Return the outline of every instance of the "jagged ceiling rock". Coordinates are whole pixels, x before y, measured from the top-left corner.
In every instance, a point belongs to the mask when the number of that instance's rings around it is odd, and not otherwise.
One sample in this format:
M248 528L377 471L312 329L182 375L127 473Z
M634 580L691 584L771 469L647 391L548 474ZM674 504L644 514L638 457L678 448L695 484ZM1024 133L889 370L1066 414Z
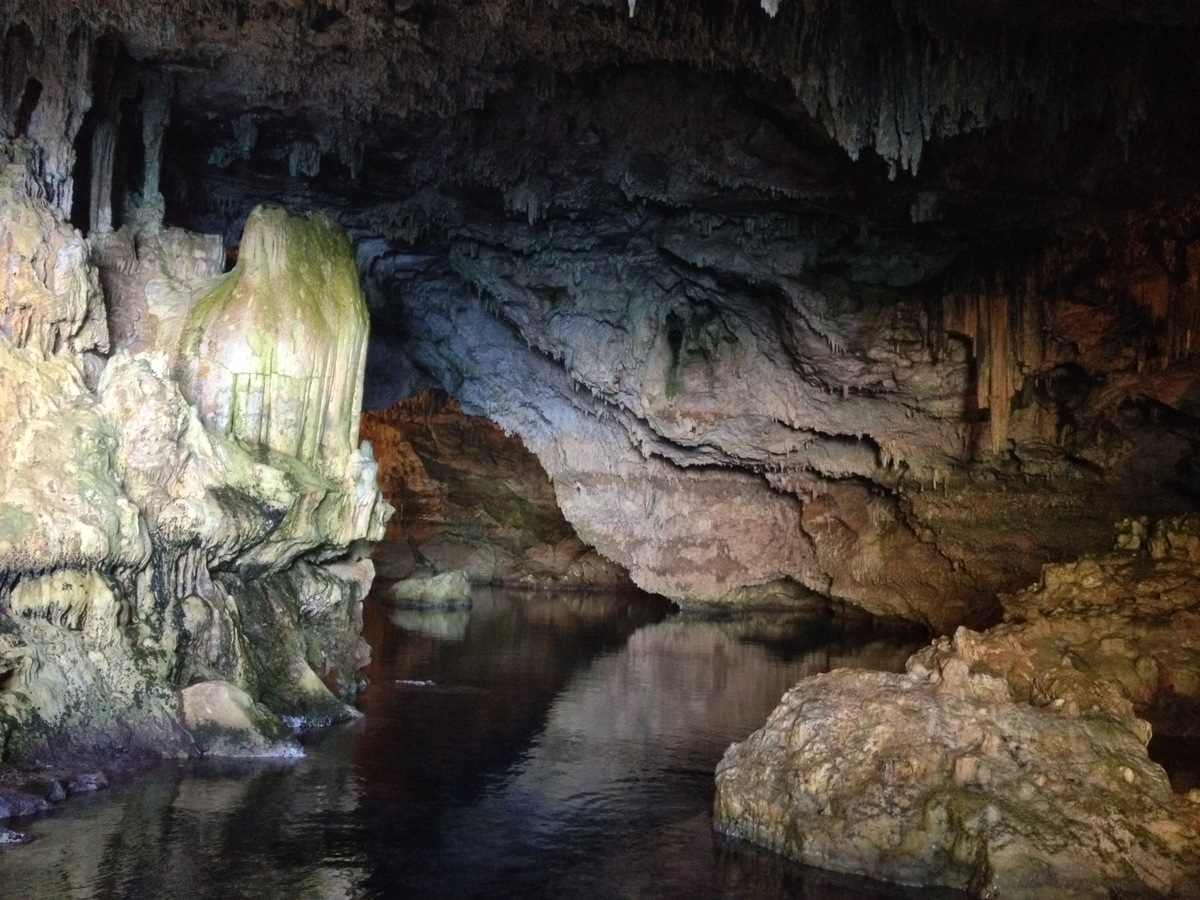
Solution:
M262 201L326 210L354 234L375 330L369 401L380 405L435 384L523 437L550 473L564 511L585 538L629 568L639 583L684 601L793 597L809 588L942 627L986 612L985 597L1029 582L1041 558L1075 554L1106 539L1111 520L1127 512L1167 512L1189 506L1195 382L1197 169L1195 9L1156 2L1057 3L1048 9L1015 0L964 5L946 0L641 2L219 2L194 5L101 0L56 5L10 0L0 13L6 36L2 130L43 141L55 203L103 248L106 227L142 223L162 207L169 222L236 241L247 212Z

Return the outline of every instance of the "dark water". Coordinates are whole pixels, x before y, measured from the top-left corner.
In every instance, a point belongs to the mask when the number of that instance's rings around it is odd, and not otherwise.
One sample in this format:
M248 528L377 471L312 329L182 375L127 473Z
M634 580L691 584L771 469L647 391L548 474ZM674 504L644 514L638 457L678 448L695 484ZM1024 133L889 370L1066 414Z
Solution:
M716 622L673 617L644 598L483 592L469 615L388 611L368 601L365 633L375 652L361 721L313 736L305 759L289 763L177 763L90 797L75 799L23 828L38 838L32 845L0 849L0 896L18 898L274 898L509 897L532 898L755 897L857 898L932 895L806 869L743 845L732 846L711 834L712 772L726 746L760 726L783 692L802 676L844 665L896 669L919 641L849 633L797 616L763 616Z

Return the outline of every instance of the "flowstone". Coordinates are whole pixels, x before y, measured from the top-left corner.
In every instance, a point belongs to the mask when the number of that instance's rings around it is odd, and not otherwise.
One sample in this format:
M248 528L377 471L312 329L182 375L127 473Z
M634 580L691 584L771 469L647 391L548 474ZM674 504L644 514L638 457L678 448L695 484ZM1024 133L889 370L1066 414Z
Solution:
M7 764L106 767L129 757L207 753L290 755L299 751L288 729L349 718L368 652L361 638L361 603L373 574L369 563L340 561L353 543L380 539L390 508L378 493L370 448L356 446L367 319L347 238L326 220L261 209L249 221L241 264L228 277L218 274L216 242L138 219L141 230L100 233L91 249L42 197L37 146L1 144L0 212L0 390L14 401L0 406L0 452L10 463L0 470L0 749ZM118 310L120 344L109 352L101 284Z
M293 217L281 210L258 208L247 219L236 267L196 303L188 318L181 343L181 383L206 425L244 441L294 457L336 478L342 474L340 465L357 445L368 322L353 252L345 233L323 216Z

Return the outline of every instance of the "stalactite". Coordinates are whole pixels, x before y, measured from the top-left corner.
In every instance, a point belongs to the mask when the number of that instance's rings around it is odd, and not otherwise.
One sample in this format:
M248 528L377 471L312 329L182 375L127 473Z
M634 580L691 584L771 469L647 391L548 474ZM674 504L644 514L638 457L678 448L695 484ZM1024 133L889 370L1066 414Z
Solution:
M1034 371L1040 366L1044 352L1045 301L1038 288L1039 280L1034 273L1024 273L1017 277L994 280L971 279L963 289L950 291L942 300L942 328L945 333L961 334L970 340L976 367L975 394L973 398L975 409L989 412L988 449L995 454L1007 445L1013 398L1021 386L1025 372Z
M145 166L143 175L142 196L146 202L159 195L161 177L162 143L170 118L171 103L174 92L174 78L168 73L154 73L146 78L143 86L144 94L142 109L142 129Z

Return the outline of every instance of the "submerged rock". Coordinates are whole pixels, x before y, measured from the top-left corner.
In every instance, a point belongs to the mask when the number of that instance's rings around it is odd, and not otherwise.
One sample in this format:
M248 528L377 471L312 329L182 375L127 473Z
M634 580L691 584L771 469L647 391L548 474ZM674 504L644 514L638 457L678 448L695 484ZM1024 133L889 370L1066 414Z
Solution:
M51 808L50 804L45 798L22 791L4 788L0 788L0 819L38 814L47 811Z
M67 785L68 792L73 794L93 792L108 787L109 783L107 777L101 772L83 772L75 775L70 778Z
M453 608L431 608L424 606L403 605L389 610L388 618L391 623L402 630L426 635L437 640L454 642L464 640L471 618L471 610L459 607Z
M231 757L300 757L304 752L275 716L266 707L256 703L248 693L227 682L205 682L185 688L182 692L184 722L201 752L206 755Z

